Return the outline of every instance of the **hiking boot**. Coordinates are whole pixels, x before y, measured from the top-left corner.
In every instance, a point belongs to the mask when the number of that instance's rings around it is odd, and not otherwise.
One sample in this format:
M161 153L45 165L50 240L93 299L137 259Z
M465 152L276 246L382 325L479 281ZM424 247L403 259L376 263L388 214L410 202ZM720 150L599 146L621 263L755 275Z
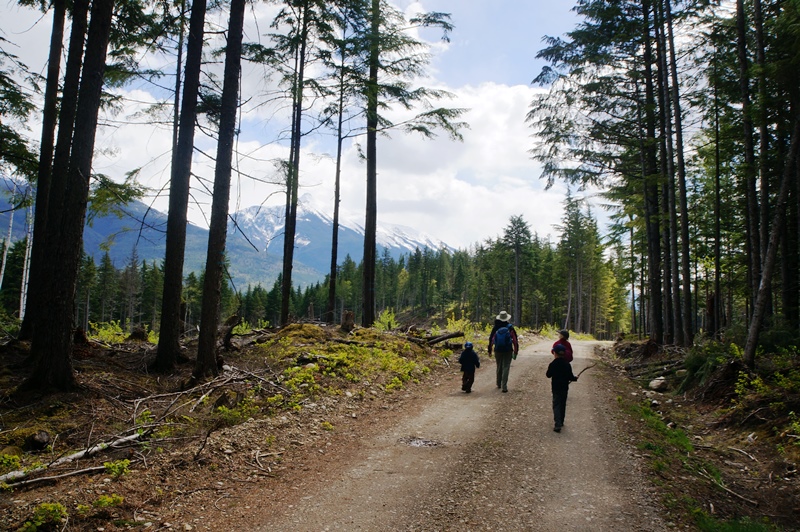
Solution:
M558 425L553 428L554 432L560 433L562 428L562 427Z

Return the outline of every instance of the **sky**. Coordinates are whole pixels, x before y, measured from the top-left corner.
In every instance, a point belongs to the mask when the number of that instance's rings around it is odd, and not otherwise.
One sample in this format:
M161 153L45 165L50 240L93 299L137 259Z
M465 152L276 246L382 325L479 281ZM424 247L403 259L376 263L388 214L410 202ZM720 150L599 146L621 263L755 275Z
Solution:
M543 36L560 36L573 29L578 22L570 1L522 2L515 0L395 0L395 5L409 14L421 11L448 12L455 27L446 43L430 30L419 35L431 44L431 60L424 86L447 90L455 96L440 105L468 109L462 118L470 127L462 131L463 141L452 141L444 134L431 140L398 132L378 139L378 223L406 225L460 249L500 236L512 216L522 216L535 234L555 241L567 187L559 182L547 191L538 166L527 153L536 141L524 120L535 92L543 90L530 84L545 64L534 56L544 45ZM145 201L166 213L171 133L167 127L156 128L137 112L161 97L151 85L116 91L124 101L116 115L107 119L97 139L94 170L120 180L132 169L139 168L138 180L153 191ZM231 193L231 212L255 205L282 204L274 161L286 155L286 142L275 142L277 127L284 127L286 109L264 104L271 82L264 80L263 71L251 65L243 65L241 133L237 142L239 176ZM9 2L0 6L0 35L18 47L3 42L4 49L16 54L32 69L44 75L51 19ZM301 158L300 194L315 208L332 214L334 165L331 137L318 136L305 138ZM353 141L346 144L342 178L342 217L364 225L366 167ZM204 179L194 181L189 220L203 226L211 206L203 187L211 188L213 165L204 154L214 154L214 142L199 134L193 171ZM256 41L267 31L272 8L260 3L250 7L244 40ZM152 67L168 66L171 58L153 57L147 61ZM211 14L211 21L224 26L226 16ZM31 137L38 138L38 123L29 123Z

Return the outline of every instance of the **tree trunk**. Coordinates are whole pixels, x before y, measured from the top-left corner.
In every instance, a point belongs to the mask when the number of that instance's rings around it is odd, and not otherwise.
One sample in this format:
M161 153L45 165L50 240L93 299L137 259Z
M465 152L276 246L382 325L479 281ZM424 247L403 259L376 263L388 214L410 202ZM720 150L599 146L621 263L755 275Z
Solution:
M721 164L719 100L717 90L717 83L714 83L714 132L715 154L714 187L714 254L714 266L715 270L714 279L715 304L714 313L714 326L711 331L714 338L719 339L722 323L721 261L722 246L721 229ZM717 69L717 50L715 50L714 61L714 74L716 79Z
M514 315L519 323L521 319L522 310L521 299L521 284L520 280L521 272L520 264L521 256L521 252L520 245L515 244L514 251L515 271L514 302Z
M372 0L370 45L369 60L369 73L367 93L366 183L366 207L363 267L363 293L362 326L371 327L375 320L375 274L377 219L377 171L376 150L378 119L378 99L379 95L378 78L380 47L379 37L380 29L380 17L381 13L380 0Z
M37 322L31 348L36 365L31 376L22 387L51 388L67 391L75 386L75 380L71 359L73 340L73 315L78 271L82 250L82 240L97 124L114 1L110 0L95 0L93 4L79 93L70 162L63 188L53 185L52 193L64 199L59 206L52 202L49 217L46 253L48 260L44 268L47 278L43 300L47 309L47 323Z
M740 76L740 89L742 101L742 118L743 128L745 192L747 204L746 216L747 226L747 246L750 290L752 301L756 300L759 283L761 263L760 249L758 201L756 195L756 182L752 114L750 97L749 76L749 64L747 56L747 39L744 0L737 0L737 35Z
M192 5L187 46L186 62L177 147L174 151L172 160L164 269L164 279L158 349L156 358L151 369L156 372L169 373L174 369L180 350L180 342L181 302L187 217L194 138L194 131L204 35L204 24L206 9L206 0L195 0Z
M26 241L22 272L22 278L20 290L20 304L19 313L20 317L24 317L26 313L27 298L29 281L30 267L30 262L32 253L33 229L33 205L28 205L26 215Z
M9 224L6 238L3 247L2 262L0 265L0 291L2 288L6 268L8 253L10 249L13 228L14 212L12 209L9 216ZM17 186L15 181L14 184L14 195L16 192Z
M759 237L761 245L760 256L765 256L768 243L769 225L769 177L768 173L769 147L768 117L767 110L767 90L765 48L763 31L762 5L761 0L753 0L755 36L755 52L757 68L757 103L756 114L759 131L759 147L758 174L760 178L760 232Z
M228 30L224 76L220 115L213 196L203 294L197 359L193 374L195 379L200 380L207 376L218 374L216 355L217 332L220 319L221 284L224 280L224 269L232 164L233 144L235 137L239 90L239 77L241 68L242 40L245 6L245 0L232 0L230 10L230 18Z
M692 305L690 263L690 249L688 199L682 131L682 107L680 101L680 87L678 79L672 20L671 1L666 0L666 15L670 70L672 81L671 90L675 132L675 148L678 182L678 202L680 210L681 260L682 292L683 346L689 346L693 345L694 330L692 323Z
M743 355L743 360L750 369L754 367L756 350L767 303L770 296L770 286L778 248L780 244L779 240L793 178L797 171L798 151L800 144L800 117L795 117L794 128L792 133L790 151L787 158L779 194L775 207L768 246L758 292L753 309L753 316L749 325L747 338Z
M31 261L29 272L26 308L18 337L27 340L33 339L35 324L40 319L45 319L47 310L38 298L43 295L45 251L50 194L53 179L52 167L63 172L69 163L70 152L77 101L87 24L88 0L76 0L73 5L70 41L68 55L66 63L60 111L58 117L58 134L54 153L47 154L46 139L47 128L52 128L51 134L55 132L55 123L48 123L49 98L53 89L52 82L55 86L57 100L58 73L51 70L58 69L63 43L63 19L61 23L61 35L57 36L58 29L54 12L54 24L51 42L43 115L42 145L40 155ZM55 43L58 49L56 54L52 48ZM56 78L51 82L51 75ZM60 8L54 4L54 9Z
M325 321L330 324L334 323L335 319L336 293L336 288L338 264L338 242L339 224L341 185L341 170L343 135L344 78L343 74L344 68L344 59L341 66L342 74L340 77L340 87L338 107L337 132L337 147L334 196L334 204L332 226L332 233L331 256L329 280L328 300L326 310Z
M630 240L629 244L630 248L631 274L631 311L632 317L631 321L632 329L632 333L637 334L637 323L636 300L636 264L635 260L634 237L633 225L631 223L630 228Z
M656 129L655 100L652 65L652 48L650 32L650 0L644 0L642 5L644 25L643 30L645 81L645 137L643 146L644 154L644 193L647 243L648 247L648 283L650 301L649 308L650 335L652 340L659 344L663 344L663 311L661 291L661 252L660 237L657 160L655 136Z
M304 79L310 10L306 1L303 8L303 17L300 44L297 53L296 70L296 77L293 90L293 106L291 144L289 165L287 169L287 196L285 217L281 301L281 326L289 324L292 295L292 281L293 259L296 230L299 182L300 152L302 133L301 129L302 121Z
M663 157L662 170L664 174L664 209L666 213L665 232L669 239L665 241L665 260L669 265L669 274L664 276L669 278L669 290L665 290L665 299L670 298L667 302L668 311L665 315L670 320L671 342L665 339L669 343L684 345L683 322L681 315L681 305L678 242L678 212L676 195L675 166L672 120L673 120L670 79L669 73L665 15L660 1L656 12L658 16L655 26L657 37L657 44L659 95L660 116L662 123L662 143Z

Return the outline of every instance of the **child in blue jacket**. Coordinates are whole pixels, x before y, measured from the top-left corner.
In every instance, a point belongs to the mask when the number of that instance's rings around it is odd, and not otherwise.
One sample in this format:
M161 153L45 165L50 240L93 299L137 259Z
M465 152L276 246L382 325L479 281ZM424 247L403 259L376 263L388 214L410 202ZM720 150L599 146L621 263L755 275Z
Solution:
M458 361L461 365L462 377L462 392L471 393L471 388L474 382L475 370L480 367L480 361L478 355L474 350L472 342L466 342L464 345L464 349L461 354Z

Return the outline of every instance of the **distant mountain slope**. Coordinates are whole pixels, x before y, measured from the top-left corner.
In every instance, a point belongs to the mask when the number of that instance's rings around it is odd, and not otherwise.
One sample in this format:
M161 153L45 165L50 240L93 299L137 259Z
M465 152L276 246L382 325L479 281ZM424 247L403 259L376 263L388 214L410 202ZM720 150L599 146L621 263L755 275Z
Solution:
M228 227L227 255L230 265L230 274L237 289L245 290L248 285L261 285L269 289L282 271L284 207L250 207L233 214ZM135 248L139 261L163 261L167 215L136 201L125 207L126 217L111 216L98 217L85 227L84 248L98 263L107 248L116 268L122 268L129 262ZM332 219L324 213L304 206L310 201L305 196L299 205L292 282L301 287L323 281L330 268L330 258L332 235ZM395 259L416 249L450 247L409 227L379 225L377 233L379 257L386 248ZM184 268L186 273L202 271L205 267L208 230L188 223ZM360 225L344 221L340 224L338 258L340 263L349 254L356 263L363 257L363 229ZM15 211L12 240L22 239L25 235L25 212ZM2 212L0 216L0 235L4 239L8 228L9 212ZM8 210L8 201L0 196L0 212Z

